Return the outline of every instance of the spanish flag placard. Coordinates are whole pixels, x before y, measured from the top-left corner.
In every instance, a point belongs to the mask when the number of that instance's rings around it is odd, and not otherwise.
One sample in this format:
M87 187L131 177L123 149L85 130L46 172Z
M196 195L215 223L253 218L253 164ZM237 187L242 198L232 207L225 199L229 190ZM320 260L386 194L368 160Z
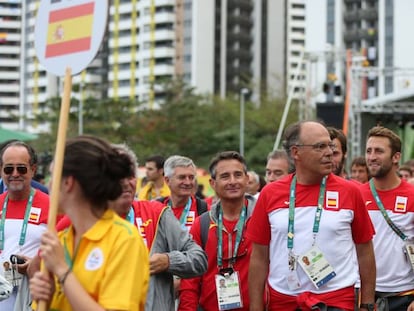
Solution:
M405 213L407 209L407 205L408 199L407 197L397 196L395 202L394 212L396 212Z
M30 211L29 220L31 222L38 223L40 218L41 212L41 208L33 207L32 207Z
M94 2L84 3L86 4L77 5L67 8L59 9L49 12L49 20L47 34L47 43L45 53L45 59L79 52L88 51L91 47L91 43L93 26Z
M331 209L338 210L339 206L338 204L339 202L339 193L336 191L326 191L326 209Z

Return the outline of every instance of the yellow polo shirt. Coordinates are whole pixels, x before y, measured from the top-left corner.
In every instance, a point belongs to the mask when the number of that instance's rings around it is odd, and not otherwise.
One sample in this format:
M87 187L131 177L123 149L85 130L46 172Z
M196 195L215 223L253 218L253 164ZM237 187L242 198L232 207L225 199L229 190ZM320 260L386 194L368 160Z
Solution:
M170 196L170 190L168 186L165 182L159 192L160 193L157 193L155 188L153 182L148 182L140 191L138 197L139 200L154 200L160 197L165 197Z
M132 225L118 216L112 210L108 210L100 220L82 236L77 250L73 251L74 239L72 226L58 235L73 263L72 271L82 286L99 305L106 309L121 310L144 310L145 302L149 279L149 265L148 252L136 228ZM71 306L59 284L56 282L56 289L49 310L64 311L72 311Z

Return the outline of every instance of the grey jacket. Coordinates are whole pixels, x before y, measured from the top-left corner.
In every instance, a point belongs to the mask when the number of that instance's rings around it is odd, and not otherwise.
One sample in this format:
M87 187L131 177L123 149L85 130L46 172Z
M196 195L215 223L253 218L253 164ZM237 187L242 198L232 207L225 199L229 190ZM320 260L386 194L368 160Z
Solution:
M189 278L202 275L207 269L207 258L205 253L199 245L194 242L187 231L182 229L180 224L170 209L165 209L160 218L153 243L150 251L150 255L157 253L167 253L170 265L167 271L151 276L146 300L145 311L175 311L175 300L173 284L173 275L183 278Z

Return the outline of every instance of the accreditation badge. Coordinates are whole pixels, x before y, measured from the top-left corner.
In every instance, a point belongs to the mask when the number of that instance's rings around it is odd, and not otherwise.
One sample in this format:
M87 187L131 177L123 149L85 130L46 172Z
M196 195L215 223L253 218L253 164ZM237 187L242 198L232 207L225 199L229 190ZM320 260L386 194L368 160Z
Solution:
M310 250L303 254L299 256L299 263L302 268L308 277L312 282L316 288L320 288L327 283L336 276L335 272L324 256L321 250L317 246L313 246Z
M230 310L240 308L244 307L243 306L241 295L239 275L237 271L232 271L232 273L221 274L217 274L215 277L216 290L219 310Z
M301 286L297 272L297 256L293 254L293 251L289 256L288 263L289 267L289 271L286 277L287 282L289 290L293 291L294 290L299 289Z
M2 261L3 269L4 278L11 284L13 284L13 270L12 264L8 261Z
M288 274L287 275L287 282L289 290L293 291L299 289L301 286L298 275L296 270L289 270Z
M405 242L405 246L403 248L404 253L405 253L407 258L410 263L413 270L414 270L414 241L412 240Z

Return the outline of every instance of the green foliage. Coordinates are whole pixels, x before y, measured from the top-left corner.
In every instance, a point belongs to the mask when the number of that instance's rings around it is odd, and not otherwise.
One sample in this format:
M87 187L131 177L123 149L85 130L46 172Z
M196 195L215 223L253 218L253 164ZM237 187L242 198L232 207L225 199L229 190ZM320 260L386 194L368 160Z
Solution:
M165 103L157 110L144 109L141 104L133 101L117 101L110 99L99 101L92 98L86 99L83 106L84 134L98 135L114 143L127 143L136 153L142 165L145 158L153 154L160 154L167 156L174 154L181 154L192 158L199 167L207 168L210 160L217 152L227 150L239 150L240 103L238 98L231 96L226 99L196 94L192 88L186 85L180 80L166 82ZM259 108L251 102L246 102L245 113L245 156L249 165L249 169L253 169L263 175L267 154L272 150L283 110L285 101L280 99L263 100ZM51 132L40 135L38 140L34 144L39 153L54 152L59 116L60 98L52 98L42 107L41 112L37 117L37 122L49 122L51 126ZM78 102L72 98L67 137L75 137L78 133ZM287 124L296 120L297 112L296 106L292 105Z

